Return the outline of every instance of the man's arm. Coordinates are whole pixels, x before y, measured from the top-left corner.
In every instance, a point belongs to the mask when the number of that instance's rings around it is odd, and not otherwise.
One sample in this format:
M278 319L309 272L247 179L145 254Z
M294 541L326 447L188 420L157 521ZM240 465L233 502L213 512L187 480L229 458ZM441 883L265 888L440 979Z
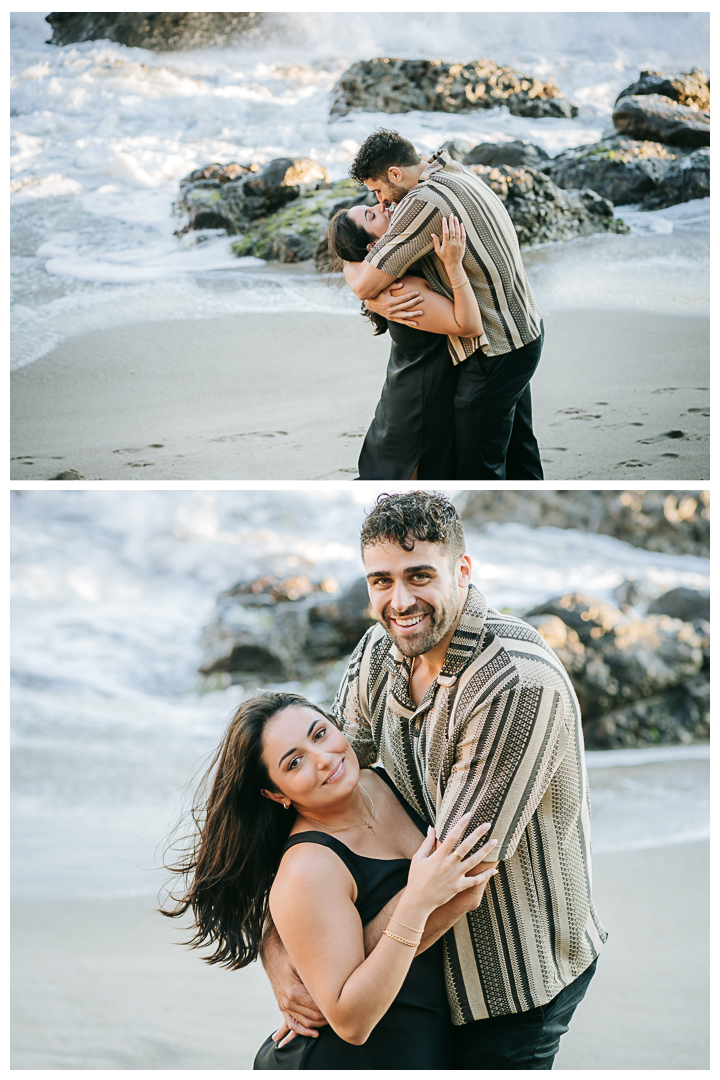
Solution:
M492 836L499 841L492 857L503 860L512 856L523 832L545 793L569 745L570 738L563 700L558 690L550 686L519 686L486 701L472 712L465 722L454 747L454 762L439 810L436 828L438 839L442 839L458 818L470 811L472 815L468 830L485 821L492 821Z
M442 235L442 214L439 208L433 204L424 202L422 197L414 196L396 209L387 232L379 239L363 263L346 263L344 267L345 280L360 300L372 299L389 286L392 280L403 276L418 259L434 250L433 234Z
M343 273L346 281L351 289L360 300L372 299L389 286L396 276L377 269L366 262L357 263L353 262L346 262L343 267Z
M471 911L479 907L487 882L459 893L444 905L432 912L426 922L420 945L417 950L418 954L426 950L448 931L454 924ZM364 927L364 940L366 956L375 948L395 909L404 890L400 890L383 908L373 920ZM485 860L478 866L469 871L469 876L478 875L497 864Z

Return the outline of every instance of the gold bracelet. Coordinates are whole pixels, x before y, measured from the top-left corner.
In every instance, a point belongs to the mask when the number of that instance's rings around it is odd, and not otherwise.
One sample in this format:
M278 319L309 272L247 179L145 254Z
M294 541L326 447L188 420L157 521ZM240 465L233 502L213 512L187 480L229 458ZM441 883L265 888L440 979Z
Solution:
M406 939L393 934L386 929L383 930L383 934L407 946L415 948L421 943L419 942L413 942Z
M466 277L466 279L460 283L455 284L451 283L450 284L453 289L457 288L462 287L469 282L469 278Z
M401 921L394 917L390 917L390 921L396 921L400 925L416 933L422 934L425 931L421 930L417 930L411 927L407 924L402 923Z

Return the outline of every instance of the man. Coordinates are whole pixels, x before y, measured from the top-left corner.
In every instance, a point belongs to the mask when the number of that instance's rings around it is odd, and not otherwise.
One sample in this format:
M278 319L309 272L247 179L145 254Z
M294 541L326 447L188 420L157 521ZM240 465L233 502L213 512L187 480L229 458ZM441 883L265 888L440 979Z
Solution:
M371 603L379 623L362 638L348 664L332 711L365 768L379 758L404 796L443 838L465 812L473 815L467 830L490 820L499 872L487 886L479 907L449 912L444 940L447 990L454 1024L454 1068L549 1069L578 1002L582 1000L606 936L591 899L589 805L580 714L574 691L560 662L532 626L492 610L471 583L462 525L452 504L442 496L420 491L381 497L362 527L361 544ZM318 1021L311 1002L298 990L297 1005L310 1029Z
M441 260L435 255L432 234L442 235L442 217L453 212L465 226L468 241L463 267L476 295L485 328L480 338L447 338L452 358L460 367L455 403L457 479L543 479L539 450L532 426L530 380L539 362L543 339L542 321L527 278L513 224L500 199L477 176L442 152L422 160L410 142L393 131L382 129L367 137L349 171L356 183L365 183L382 203L398 203L389 227L362 264L346 264L345 277L356 295L379 313L388 316L387 299L378 296L417 262L431 289L452 299L453 290Z

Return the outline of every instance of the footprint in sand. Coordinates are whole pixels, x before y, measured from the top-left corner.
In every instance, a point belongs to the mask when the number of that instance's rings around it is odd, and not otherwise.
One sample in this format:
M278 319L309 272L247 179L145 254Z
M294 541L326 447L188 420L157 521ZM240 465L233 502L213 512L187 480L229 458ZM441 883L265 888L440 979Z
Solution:
M251 437L274 438L277 436L287 436L289 432L278 430L276 431L259 431L238 433L214 438L208 441L218 442L231 441L243 438Z
M707 417L711 414L709 408L699 407L692 407L687 409L687 413L698 414Z
M674 429L660 434L653 438L636 441L640 444L647 445L656 443L666 439L682 439L686 437L684 432L678 429Z
M616 464L616 467L636 468L641 467L650 467L650 463L648 463L635 459L630 460L622 462Z

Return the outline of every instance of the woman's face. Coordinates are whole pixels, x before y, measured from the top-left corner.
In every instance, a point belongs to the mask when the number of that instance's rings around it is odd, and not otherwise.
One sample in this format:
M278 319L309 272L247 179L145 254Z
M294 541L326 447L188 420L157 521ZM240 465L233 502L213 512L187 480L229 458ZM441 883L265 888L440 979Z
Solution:
M301 813L306 809L319 811L347 798L359 782L359 767L356 755L342 732L312 708L304 706L289 706L266 724L263 737L263 758L271 781L281 794L268 793L279 802L290 800Z
M373 206L355 206L348 210L348 215L359 227L363 228L373 237L377 239L384 235L390 225L390 211L381 207L380 203Z

